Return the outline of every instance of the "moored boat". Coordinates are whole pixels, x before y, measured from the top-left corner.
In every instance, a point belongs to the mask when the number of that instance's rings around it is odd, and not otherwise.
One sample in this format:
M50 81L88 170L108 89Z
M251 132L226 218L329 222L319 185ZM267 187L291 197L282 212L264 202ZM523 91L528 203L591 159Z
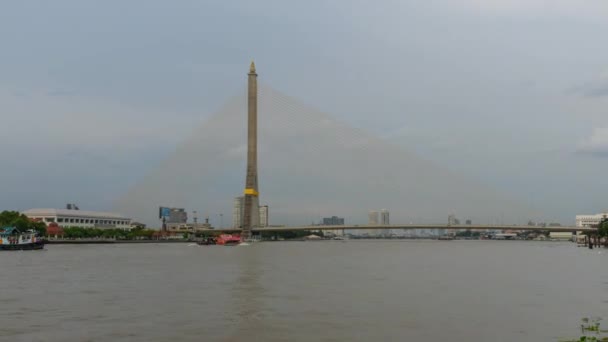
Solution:
M8 227L0 229L0 250L40 250L44 248L45 241L37 236L37 232L33 230L28 230L23 232L18 229L14 227Z
M196 242L199 245L216 245L216 239L212 237L209 237Z

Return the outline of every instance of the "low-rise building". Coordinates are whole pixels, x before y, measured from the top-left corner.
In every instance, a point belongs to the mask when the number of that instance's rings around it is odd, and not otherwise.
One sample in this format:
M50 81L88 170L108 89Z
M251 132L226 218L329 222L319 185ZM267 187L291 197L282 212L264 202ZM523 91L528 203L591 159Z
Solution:
M551 232L549 234L549 238L552 240L575 241L576 237L576 235L571 232Z
M601 214L589 215L576 215L576 227L592 227L598 225L602 220L603 219L608 217L608 213L599 213Z
M213 227L207 222L205 223L189 223L171 224L167 224L167 231L171 233L191 233L213 229Z
M128 230L132 228L131 223L131 219L116 213L102 212L81 210L67 209L30 209L22 212L22 213L31 219L43 222L48 226L52 223L55 223L59 226L64 228L68 227L101 228L112 229L116 228Z

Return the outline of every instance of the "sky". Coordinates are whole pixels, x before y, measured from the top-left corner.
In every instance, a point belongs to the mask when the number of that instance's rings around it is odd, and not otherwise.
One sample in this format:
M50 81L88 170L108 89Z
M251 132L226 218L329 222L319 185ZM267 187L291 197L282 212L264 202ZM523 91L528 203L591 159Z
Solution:
M608 5L605 1L525 0L345 1L310 1L298 3L275 0L245 1L112 1L60 0L52 1L7 0L0 3L0 102L1 134L0 208L21 210L36 207L61 207L72 201L91 211L113 209L117 201L157 169L234 96L242 93L250 59L255 59L261 81L333 117L444 168L489 186L543 213L539 219L573 223L575 214L607 211L605 171L608 164L608 51L604 36L608 29Z

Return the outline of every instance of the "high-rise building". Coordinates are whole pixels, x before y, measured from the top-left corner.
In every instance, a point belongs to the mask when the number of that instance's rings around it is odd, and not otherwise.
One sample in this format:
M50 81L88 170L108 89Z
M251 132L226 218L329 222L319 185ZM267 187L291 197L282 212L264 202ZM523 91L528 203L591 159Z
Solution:
M167 218L166 219L166 223L177 223L181 224L183 223L187 223L187 212L182 208L169 208L169 214Z
M381 209L380 212L380 224L383 225L390 225L390 221L389 212L387 209ZM386 237L390 236L392 232L391 231L390 229L383 229L379 231L379 235Z
M380 221L382 225L388 225L390 224L389 211L386 209L381 209L380 214Z
M345 220L343 218L335 216L331 216L331 217L322 218L321 225L330 226L337 226L344 225ZM326 230L323 232L329 236L335 235L333 236L340 236L344 234L344 230L342 229L336 229L334 230Z
M344 225L344 218L341 218L336 216L332 216L332 217L323 218L322 221L322 225Z
M379 221L379 215L378 211L369 211L368 218L368 224L371 225L378 225Z
M268 205L264 205L259 207L260 227L268 227L269 225L269 209Z
M448 226L456 226L461 224L460 220L456 218L455 214L452 214L448 215ZM438 235L453 234L460 232L466 231L466 229L460 229L456 230L452 230L448 232L445 231L447 230L441 230L438 234Z
M455 225L457 224L456 222L457 220L455 215L454 214L450 214L448 217L448 225L453 226L451 225Z
M243 228L245 211L245 196L239 196L234 199L233 205L232 218L233 224L233 228ZM259 227L269 227L269 206L265 205L258 208L259 220Z
M233 210L232 214L233 228L242 228L243 223L244 211L244 196L239 196L234 199Z

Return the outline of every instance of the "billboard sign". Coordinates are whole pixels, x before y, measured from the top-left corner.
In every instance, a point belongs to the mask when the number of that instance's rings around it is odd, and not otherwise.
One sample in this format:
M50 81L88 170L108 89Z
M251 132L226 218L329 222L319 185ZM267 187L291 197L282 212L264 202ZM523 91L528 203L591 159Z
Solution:
M159 219L166 218L168 218L169 217L171 212L171 208L165 207L159 207Z

